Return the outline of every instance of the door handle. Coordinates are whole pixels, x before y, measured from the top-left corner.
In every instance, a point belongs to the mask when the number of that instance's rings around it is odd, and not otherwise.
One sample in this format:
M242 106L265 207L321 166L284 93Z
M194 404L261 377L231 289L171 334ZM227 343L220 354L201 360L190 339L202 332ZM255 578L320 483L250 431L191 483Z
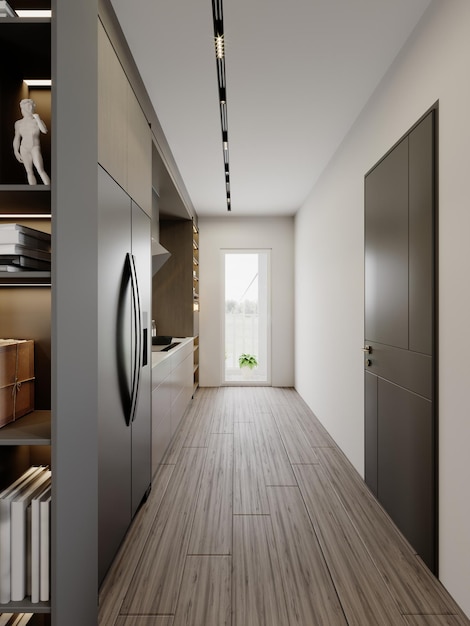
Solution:
M366 345L362 350L364 353L368 353L368 354L372 353L372 349L370 345Z
M142 362L142 351L141 347L142 337L142 328L141 309L140 296L134 255L127 253L130 270L132 290L133 312L134 322L133 326L134 336L134 365L132 374L131 403L129 421L131 422L135 420L137 403L141 372Z

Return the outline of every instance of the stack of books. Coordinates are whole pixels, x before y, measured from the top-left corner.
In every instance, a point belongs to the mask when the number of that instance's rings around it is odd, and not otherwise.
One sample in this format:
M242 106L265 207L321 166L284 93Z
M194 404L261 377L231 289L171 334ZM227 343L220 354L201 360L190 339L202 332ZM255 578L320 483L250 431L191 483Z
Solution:
M0 272L16 272L37 270L50 272L51 268L51 234L18 224L12 223L0 224Z
M0 17L17 17L16 13L8 3L6 0L0 0Z
M31 596L31 603L50 600L50 520L51 498L51 471L45 466L33 466L12 484L0 493L0 602L5 604L14 601L23 601L27 596Z

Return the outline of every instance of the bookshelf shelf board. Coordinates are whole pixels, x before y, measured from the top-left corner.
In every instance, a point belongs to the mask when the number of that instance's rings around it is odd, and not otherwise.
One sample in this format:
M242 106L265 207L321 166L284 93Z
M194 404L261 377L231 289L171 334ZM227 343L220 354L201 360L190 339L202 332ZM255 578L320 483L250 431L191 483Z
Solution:
M36 410L9 424L0 429L0 446L27 445L51 445L51 412L44 410Z
M8 219L12 215L51 215L51 190L50 186L42 185L24 185L18 184L14 185L4 184L0 184L0 218Z
M27 598L22 601L17 601L11 602L4 604L0 604L0 613L39 613L46 614L51 612L51 606L49 602L43 602L33 603Z
M29 286L41 286L50 287L51 283L51 272L35 271L23 271L21 272L0 272L0 286L18 286L22 287Z

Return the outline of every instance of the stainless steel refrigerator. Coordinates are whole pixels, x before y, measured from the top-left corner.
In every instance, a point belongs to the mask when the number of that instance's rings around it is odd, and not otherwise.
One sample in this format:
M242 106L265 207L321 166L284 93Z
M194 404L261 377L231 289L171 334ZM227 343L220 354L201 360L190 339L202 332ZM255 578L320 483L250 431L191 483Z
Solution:
M151 340L149 329L151 317L151 222L149 217L100 166L98 180L99 189L98 262L99 380L99 579L101 583L140 504L147 494L151 483Z

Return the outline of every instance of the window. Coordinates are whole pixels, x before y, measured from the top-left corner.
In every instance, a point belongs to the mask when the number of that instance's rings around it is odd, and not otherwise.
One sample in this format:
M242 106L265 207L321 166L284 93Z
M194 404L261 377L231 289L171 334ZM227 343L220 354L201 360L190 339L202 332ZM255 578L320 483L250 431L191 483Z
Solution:
M270 384L270 250L223 250L225 287L224 292L224 372L223 381L227 384ZM240 366L241 355L246 355L244 366Z

